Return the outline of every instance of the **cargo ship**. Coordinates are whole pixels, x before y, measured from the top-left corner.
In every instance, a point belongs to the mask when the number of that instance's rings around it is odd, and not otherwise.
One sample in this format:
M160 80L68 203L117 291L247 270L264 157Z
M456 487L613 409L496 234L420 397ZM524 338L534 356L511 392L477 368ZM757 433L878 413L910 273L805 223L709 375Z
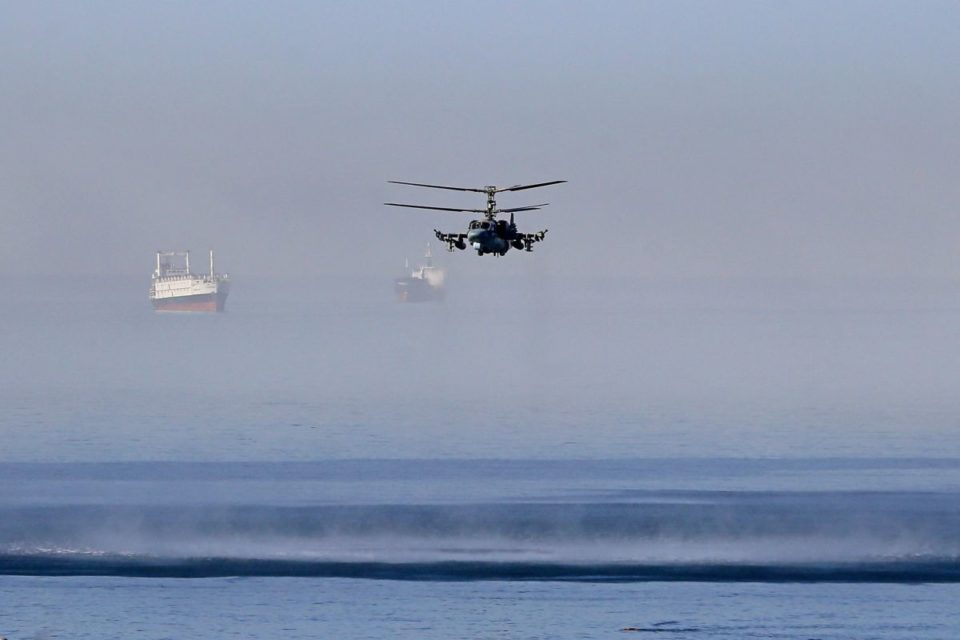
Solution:
M425 255L426 263L411 271L409 276L395 278L395 292L399 302L415 302L438 301L444 299L444 291L443 284L445 275L444 270L433 265L430 245L428 243ZM406 267L409 269L409 262Z
M214 254L212 249L209 253L209 274L193 274L190 269L190 251L160 251L156 252L156 266L150 287L149 296L154 309L158 311L205 312L223 312L229 290L229 276L225 274L217 274L214 269Z

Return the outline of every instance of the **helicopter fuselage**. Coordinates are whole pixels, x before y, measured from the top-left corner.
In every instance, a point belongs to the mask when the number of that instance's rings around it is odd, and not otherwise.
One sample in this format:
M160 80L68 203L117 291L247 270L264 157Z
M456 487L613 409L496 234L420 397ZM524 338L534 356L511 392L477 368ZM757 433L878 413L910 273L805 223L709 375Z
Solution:
M516 240L516 226L503 220L473 220L470 224L466 236L467 244L482 255L487 253L501 255L505 254L511 247L511 241Z

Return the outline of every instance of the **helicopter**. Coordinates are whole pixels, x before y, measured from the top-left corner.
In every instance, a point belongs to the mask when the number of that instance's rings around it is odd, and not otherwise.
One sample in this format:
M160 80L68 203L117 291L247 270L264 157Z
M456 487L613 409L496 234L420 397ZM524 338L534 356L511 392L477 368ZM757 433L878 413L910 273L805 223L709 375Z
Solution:
M530 252L534 243L544 240L547 230L530 233L519 232L514 221L514 213L537 210L547 205L547 203L512 208L498 209L495 199L496 193L524 190L567 182L564 179L540 183L499 188L495 186L487 186L480 188L467 188L407 182L397 181L387 181L393 184L398 184L448 190L484 193L487 197L487 205L485 209L465 209L393 203L383 203L388 206L415 208L442 211L478 213L484 215L484 219L475 219L470 222L466 233L445 233L434 229L436 237L447 244L449 251L466 249L468 244L480 255L490 254L498 256L504 255L511 247ZM496 218L500 213L510 213L509 221Z

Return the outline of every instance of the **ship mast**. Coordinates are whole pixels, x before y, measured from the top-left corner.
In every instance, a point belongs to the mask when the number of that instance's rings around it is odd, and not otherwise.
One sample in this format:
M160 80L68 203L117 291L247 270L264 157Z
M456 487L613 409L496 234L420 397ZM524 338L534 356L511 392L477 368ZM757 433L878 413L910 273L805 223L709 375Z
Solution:
M214 253L212 249L210 249L209 254L209 263L210 279L214 279L215 274L214 269Z

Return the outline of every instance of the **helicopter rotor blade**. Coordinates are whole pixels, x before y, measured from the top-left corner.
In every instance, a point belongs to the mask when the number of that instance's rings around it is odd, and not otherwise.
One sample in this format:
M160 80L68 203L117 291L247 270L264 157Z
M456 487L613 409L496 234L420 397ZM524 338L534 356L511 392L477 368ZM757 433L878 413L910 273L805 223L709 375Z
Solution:
M486 193L485 189L469 188L465 188L448 186L427 184L398 181L391 181L389 183L423 187L440 189L461 191Z
M534 188L551 185L563 183L568 182L565 180L555 180L557 181L552 181L541 183L526 185L515 185L510 187L502 188L497 189L497 192L516 191Z
M543 204L525 206L521 207L512 208L498 209L497 211L501 213L510 213L526 211L538 210L543 207L548 206L549 203L541 203Z
M431 210L455 212L486 213L486 210L480 209L468 209L454 208L430 206L416 205L393 203L384 203L385 205L409 208L414 208Z

